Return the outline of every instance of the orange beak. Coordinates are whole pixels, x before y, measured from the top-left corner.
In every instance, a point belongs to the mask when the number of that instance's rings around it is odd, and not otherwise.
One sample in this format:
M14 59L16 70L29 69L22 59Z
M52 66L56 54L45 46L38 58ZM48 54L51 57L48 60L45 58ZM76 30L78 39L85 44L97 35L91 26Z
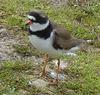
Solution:
M33 22L30 20L29 19L26 23L26 25L31 25Z

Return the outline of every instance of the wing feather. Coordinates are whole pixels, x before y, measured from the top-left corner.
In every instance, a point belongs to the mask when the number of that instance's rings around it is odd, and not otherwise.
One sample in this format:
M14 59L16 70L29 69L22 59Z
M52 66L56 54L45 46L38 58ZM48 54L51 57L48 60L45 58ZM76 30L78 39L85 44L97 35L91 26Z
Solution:
M75 46L80 44L81 42L81 40L77 39L72 37L68 31L64 28L59 26L56 26L56 27L54 31L54 35L53 44L54 48L59 49L71 49L72 47L76 47Z

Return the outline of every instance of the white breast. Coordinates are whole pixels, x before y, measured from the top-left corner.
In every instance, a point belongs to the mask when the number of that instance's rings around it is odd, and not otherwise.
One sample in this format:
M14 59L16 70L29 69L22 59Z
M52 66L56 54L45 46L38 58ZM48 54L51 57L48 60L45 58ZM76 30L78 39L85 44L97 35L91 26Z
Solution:
M54 49L52 45L53 40L52 42L53 39L52 36L53 38L53 34L52 32L50 38L46 39L47 40L43 39L42 39L34 35L30 35L29 38L30 41L33 46L37 49L43 52L45 52L51 55L59 55L57 54L61 53L61 49L59 53L59 50Z

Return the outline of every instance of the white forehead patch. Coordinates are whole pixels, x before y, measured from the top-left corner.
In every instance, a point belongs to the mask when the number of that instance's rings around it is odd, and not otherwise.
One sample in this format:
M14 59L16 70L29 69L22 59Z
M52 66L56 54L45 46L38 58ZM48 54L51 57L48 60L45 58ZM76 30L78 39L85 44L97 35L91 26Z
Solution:
M33 16L28 15L27 17L30 19L36 20L37 19Z

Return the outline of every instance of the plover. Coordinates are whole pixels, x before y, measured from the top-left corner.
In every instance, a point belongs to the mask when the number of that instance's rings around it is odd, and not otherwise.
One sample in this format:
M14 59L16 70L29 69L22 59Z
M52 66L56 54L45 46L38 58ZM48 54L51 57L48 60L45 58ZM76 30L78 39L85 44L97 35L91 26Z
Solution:
M27 25L29 25L29 39L32 45L38 50L42 52L46 53L44 60L45 60L42 75L45 75L45 70L47 63L47 59L48 55L55 57L59 56L60 55L65 54L66 56L66 54L70 55L71 54L75 54L72 52L76 52L75 51L80 49L81 48L80 46L83 41L75 38L71 36L71 34L65 29L67 28L62 27L62 26L55 23L51 21L48 17L43 11L39 10L35 10L30 12L29 11L28 17L27 15L28 19ZM58 59L58 70L59 72L60 59ZM57 73L58 75L58 72ZM58 79L57 80L58 82Z

